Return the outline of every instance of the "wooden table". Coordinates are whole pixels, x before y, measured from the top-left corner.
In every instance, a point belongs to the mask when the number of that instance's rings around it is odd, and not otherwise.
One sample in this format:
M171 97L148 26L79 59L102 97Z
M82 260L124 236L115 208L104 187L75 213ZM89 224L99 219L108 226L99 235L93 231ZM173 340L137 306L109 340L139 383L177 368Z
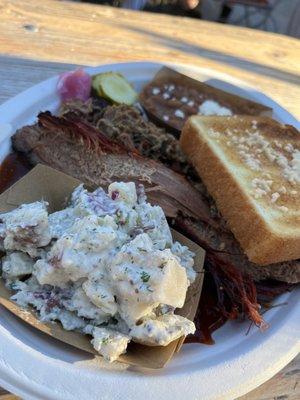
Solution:
M68 69L75 65L97 65L102 63L130 61L134 60L173 61L211 68L224 72L241 79L261 90L299 118L300 114L300 44L298 40L279 35L191 19L146 13L141 13L87 4L57 1L9 0L0 0L0 103L35 83ZM272 379L241 399L245 400L298 400L300 396L300 356ZM15 397L6 394L3 398L10 399Z

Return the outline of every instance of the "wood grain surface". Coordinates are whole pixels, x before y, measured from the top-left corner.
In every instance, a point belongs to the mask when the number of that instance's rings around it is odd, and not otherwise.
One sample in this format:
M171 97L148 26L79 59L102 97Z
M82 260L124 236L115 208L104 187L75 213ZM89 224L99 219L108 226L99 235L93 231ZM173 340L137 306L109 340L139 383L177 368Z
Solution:
M75 2L26 0L0 0L0 42L1 54L31 59L67 63L93 65L110 62L119 62L131 60L176 61L204 67L211 67L243 79L257 87L299 117L300 113L299 101L300 97L299 76L300 52L300 44L298 40L275 34L192 19L147 13L136 12Z
M299 118L300 114L300 44L298 40L279 35L191 19L146 13L141 13L87 4L57 1L9 0L0 0L0 103L40 81L78 65L97 65L102 63L147 60L164 62L171 61L180 62L218 70L244 80L249 84L265 93ZM300 400L300 355L273 378L252 392L244 396L239 400ZM0 389L0 399L12 400L17 398Z

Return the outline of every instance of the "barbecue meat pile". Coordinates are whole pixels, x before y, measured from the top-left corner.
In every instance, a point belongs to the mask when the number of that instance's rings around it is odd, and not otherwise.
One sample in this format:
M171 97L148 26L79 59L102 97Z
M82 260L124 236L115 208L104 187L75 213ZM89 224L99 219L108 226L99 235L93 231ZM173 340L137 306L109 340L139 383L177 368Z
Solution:
M79 179L90 186L106 186L113 181L133 181L144 185L149 199L152 203L160 205L176 229L203 247L207 252L206 267L214 277L216 287L219 291L219 308L223 308L226 318L237 318L240 312L249 317L257 326L263 326L263 320L259 312L259 306L257 302L256 288L253 282L271 279L289 283L296 283L300 281L300 260L286 262L264 266L259 266L250 262L227 227L226 222L218 212L214 202L207 192L204 186L181 152L177 139L144 119L139 110L128 106L105 106L96 110L77 107L65 111L59 118L48 112L40 113L36 124L19 129L13 137L13 145L14 149L25 154L33 164L40 162L62 171ZM175 172L179 170L183 171L185 175Z

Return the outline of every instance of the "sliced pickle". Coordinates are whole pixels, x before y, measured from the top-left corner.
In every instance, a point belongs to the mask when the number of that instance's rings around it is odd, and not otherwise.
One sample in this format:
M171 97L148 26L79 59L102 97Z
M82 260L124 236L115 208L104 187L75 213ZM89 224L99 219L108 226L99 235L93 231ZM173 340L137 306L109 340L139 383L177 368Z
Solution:
M93 76L92 81L92 87L98 96L103 97L117 104L124 104L131 105L135 103L137 99L137 94L133 88L130 84L121 74L113 72L108 72L106 73L101 73Z

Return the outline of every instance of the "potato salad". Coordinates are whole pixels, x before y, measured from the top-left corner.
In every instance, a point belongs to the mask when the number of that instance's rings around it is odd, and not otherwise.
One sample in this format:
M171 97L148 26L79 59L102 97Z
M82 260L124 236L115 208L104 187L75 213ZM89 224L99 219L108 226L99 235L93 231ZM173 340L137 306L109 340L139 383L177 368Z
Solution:
M65 330L75 330L91 336L92 345L107 361L114 361L125 351L130 341L152 346L165 346L177 338L195 332L194 322L174 313L175 309L183 307L188 287L196 279L193 267L193 253L186 247L177 242L173 242L170 230L162 209L147 202L143 186L137 186L133 183L114 182L108 188L108 194L101 187L92 192L87 191L82 185L75 189L66 209L49 214L47 210L48 203L41 201L25 204L14 210L0 215L0 250L5 253L1 260L2 266L2 276L8 288L14 291L12 299L22 307L33 306L42 321L59 321Z

